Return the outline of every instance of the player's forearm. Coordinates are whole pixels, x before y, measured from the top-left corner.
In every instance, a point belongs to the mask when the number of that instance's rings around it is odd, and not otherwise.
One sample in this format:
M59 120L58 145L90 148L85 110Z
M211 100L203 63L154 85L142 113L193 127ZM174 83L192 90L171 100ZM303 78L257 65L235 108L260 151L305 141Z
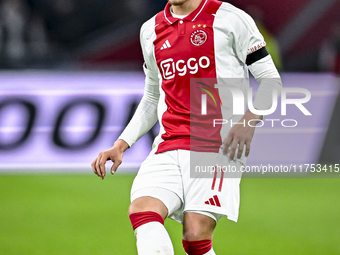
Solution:
M134 115L129 123L126 127L121 135L118 139L124 140L130 147L136 142L144 135L153 127L157 120L157 105L155 101L151 101L144 95Z
M158 73L147 68L146 64L144 64L143 69L146 77L145 82L145 86L144 93L143 97L136 110L136 111L131 120L121 135L118 139L124 140L130 147L136 142L144 135L153 127L157 120L157 110L158 102L160 94L159 92Z
M276 90L277 92L277 98L280 93L282 86L282 82L279 74L269 54L268 56L252 64L249 68L251 72L260 85L255 97L253 104L256 109L261 110L267 110L271 108L273 101L273 91Z

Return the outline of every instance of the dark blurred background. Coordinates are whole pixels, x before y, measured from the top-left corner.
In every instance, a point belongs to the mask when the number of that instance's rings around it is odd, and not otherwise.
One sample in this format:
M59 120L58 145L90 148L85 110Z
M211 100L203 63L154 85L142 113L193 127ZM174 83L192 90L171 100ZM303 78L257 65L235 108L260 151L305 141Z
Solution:
M42 69L68 69L85 70L90 69L103 70L140 70L143 61L139 44L139 30L142 23L164 8L166 0L47 0L0 0L0 69L11 69L33 68ZM340 72L340 18L338 14L340 10L340 0L288 0L282 1L260 0L229 0L230 3L248 12L256 21L268 44L268 48L280 70L288 72Z

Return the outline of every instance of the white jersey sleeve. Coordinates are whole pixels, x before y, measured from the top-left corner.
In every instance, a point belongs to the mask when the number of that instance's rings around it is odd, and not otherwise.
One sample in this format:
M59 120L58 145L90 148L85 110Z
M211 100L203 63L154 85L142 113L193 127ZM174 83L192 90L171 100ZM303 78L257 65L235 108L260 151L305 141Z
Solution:
M159 92L159 84L157 66L154 58L153 49L153 44L152 44L154 35L153 31L155 25L154 18L152 18L143 25L141 29L140 38L144 60L145 62L143 66L144 72L146 77L145 80L145 85L144 94L131 120L118 139L124 140L130 147L137 141L153 127L157 120L157 107L160 93Z
M255 52L265 49L266 44L262 35L258 29L253 19L245 12L229 4L225 4L225 8L227 8L230 16L229 19L234 42L233 43L236 55L241 62L248 65L249 70L260 84L259 88L256 94L255 99L253 104L256 109L261 110L265 110L270 109L273 101L273 90L276 90L279 95L282 85L280 76L274 64L270 55L265 51L264 57L260 56L251 61L247 61L247 57Z
M227 4L226 6L228 9L230 17L228 19L229 24L232 28L235 52L237 56L241 62L246 63L247 56L252 53L266 46L266 44L262 35L259 31L254 21L248 14L241 10L231 5Z
M270 55L268 55L249 66L249 71L253 74L254 78L258 81L260 85L257 91L253 105L255 109L262 110L267 110L271 108L273 100L273 91L276 90L278 98L279 93L280 94L282 86L282 82L280 76Z

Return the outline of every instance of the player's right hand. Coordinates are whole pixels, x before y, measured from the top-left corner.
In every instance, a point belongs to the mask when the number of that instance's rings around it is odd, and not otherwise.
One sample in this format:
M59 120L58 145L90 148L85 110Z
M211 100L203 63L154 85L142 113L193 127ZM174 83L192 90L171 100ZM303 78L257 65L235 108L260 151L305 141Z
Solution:
M104 178L106 174L105 167L105 163L109 160L110 160L114 163L112 167L111 168L111 174L114 174L117 170L119 166L122 162L123 157L123 153L129 148L129 146L125 141L121 140L117 140L114 145L114 146L109 149L99 153L98 157L93 161L91 165L94 173L103 179L105 179Z

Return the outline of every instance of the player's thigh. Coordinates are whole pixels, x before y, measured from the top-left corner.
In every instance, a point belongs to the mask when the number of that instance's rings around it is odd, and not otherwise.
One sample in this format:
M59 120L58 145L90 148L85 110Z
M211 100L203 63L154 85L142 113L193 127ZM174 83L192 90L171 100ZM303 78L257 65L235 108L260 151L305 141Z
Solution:
M183 200L183 194L182 177L179 169L177 155L177 151L169 151L164 153L156 154L151 153L142 164L134 181L131 190L131 204L129 212L143 211L148 210L152 211L157 210L156 212L162 215L166 211L166 216L170 215L178 210L182 206Z
M137 192L141 189L146 189L156 187L163 188L172 191L181 197L183 192L182 179L181 173L179 167L177 156L178 151L174 150L175 151L169 151L157 154L151 153L142 164L139 170L137 175L134 180L131 190L131 200L133 200L137 197L133 194Z
M197 163L201 165L211 160L210 164L216 166L217 162L219 166L234 167L236 170L240 168L240 163L231 161L226 157L218 153L212 153L190 152L182 151L182 158L190 158L190 162L188 164L188 160L181 160L182 164L184 195L185 204L183 210L185 212L197 211L209 216L217 222L224 214L233 221L237 221L239 210L239 190L240 178L235 178L236 175L229 176L228 172L218 171L201 175L196 175L195 170L192 165Z
M216 225L216 221L212 218L206 215L200 213L194 212L187 212L184 214L183 229L183 239L189 241L194 241L198 240L211 239Z

